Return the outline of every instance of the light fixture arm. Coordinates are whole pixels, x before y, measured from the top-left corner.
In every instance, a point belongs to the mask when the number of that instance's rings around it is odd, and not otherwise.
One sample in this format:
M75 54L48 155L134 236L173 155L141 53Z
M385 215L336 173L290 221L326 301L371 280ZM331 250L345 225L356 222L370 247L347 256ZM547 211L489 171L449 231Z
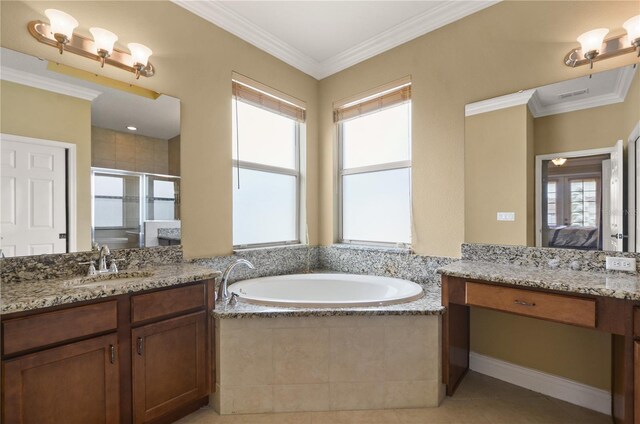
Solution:
M50 25L40 21L31 21L28 25L28 29L31 35L40 42L59 49L60 53L64 51L72 53L100 62L102 67L106 63L134 74L138 79L139 76L150 77L155 74L155 68L150 62L145 66L135 66L132 57L129 53L114 48L111 54L105 51L96 53L95 43L89 39L74 33L71 39L61 34L52 35L50 31Z

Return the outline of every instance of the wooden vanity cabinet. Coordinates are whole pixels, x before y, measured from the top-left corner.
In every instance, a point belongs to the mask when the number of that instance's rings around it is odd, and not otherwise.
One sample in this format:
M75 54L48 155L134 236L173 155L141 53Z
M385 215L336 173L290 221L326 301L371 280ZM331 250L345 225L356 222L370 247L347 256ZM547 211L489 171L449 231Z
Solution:
M209 313L213 306L214 279L179 286L154 290L76 305L63 306L44 311L32 311L1 316L2 336L2 424L143 424L160 424L173 422L207 404L213 375L212 343L213 321Z
M207 313L203 311L139 327L132 331L133 357L132 367L133 377L133 420L135 424L148 422L158 418L184 405L197 400L207 395L206 362L206 335Z
M117 424L120 420L119 403L119 371L117 353L117 338L115 333L21 356L3 363L3 422L7 424L53 424L63 422L67 424Z

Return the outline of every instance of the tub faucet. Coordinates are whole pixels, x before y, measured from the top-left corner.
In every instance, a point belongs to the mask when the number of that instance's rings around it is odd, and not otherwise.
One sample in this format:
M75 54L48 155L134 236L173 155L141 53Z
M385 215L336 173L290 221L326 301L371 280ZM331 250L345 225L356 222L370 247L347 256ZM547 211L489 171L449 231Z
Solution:
M249 261L245 259L237 259L227 266L227 267L223 273L222 278L219 289L218 300L226 303L229 299L228 284L228 280L231 273L234 268L239 265L245 265L251 269L255 269L255 266Z

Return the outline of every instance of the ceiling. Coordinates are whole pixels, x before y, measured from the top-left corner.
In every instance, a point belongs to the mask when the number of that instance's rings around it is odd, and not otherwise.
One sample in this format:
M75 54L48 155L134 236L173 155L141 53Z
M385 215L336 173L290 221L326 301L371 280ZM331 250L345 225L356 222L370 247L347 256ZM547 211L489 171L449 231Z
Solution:
M0 60L1 66L0 75L1 79L46 90L81 98L91 101L91 125L121 132L132 132L127 130L127 126L133 126L137 128L136 134L163 139L171 139L180 133L180 100L163 94L155 100L149 98L75 78L47 69L48 61L7 49L3 47L0 51Z
M207 20L317 79L321 79L347 68L383 52L499 2L494 0L454 1L258 1L171 0L176 4Z

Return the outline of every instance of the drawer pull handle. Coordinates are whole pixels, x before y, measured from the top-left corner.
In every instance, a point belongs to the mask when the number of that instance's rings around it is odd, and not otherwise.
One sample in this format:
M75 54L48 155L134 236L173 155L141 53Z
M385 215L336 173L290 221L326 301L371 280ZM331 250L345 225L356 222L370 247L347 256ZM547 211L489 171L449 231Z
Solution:
M521 301L516 299L514 302L514 304L515 304L528 307L534 307L535 305L535 303L530 303L525 301Z
M115 346L111 344L109 347L110 351L110 363L113 364L116 362L116 353Z
M138 337L137 340L137 351L138 355L142 355L143 353L143 348L144 350L143 343L143 339L140 337Z

